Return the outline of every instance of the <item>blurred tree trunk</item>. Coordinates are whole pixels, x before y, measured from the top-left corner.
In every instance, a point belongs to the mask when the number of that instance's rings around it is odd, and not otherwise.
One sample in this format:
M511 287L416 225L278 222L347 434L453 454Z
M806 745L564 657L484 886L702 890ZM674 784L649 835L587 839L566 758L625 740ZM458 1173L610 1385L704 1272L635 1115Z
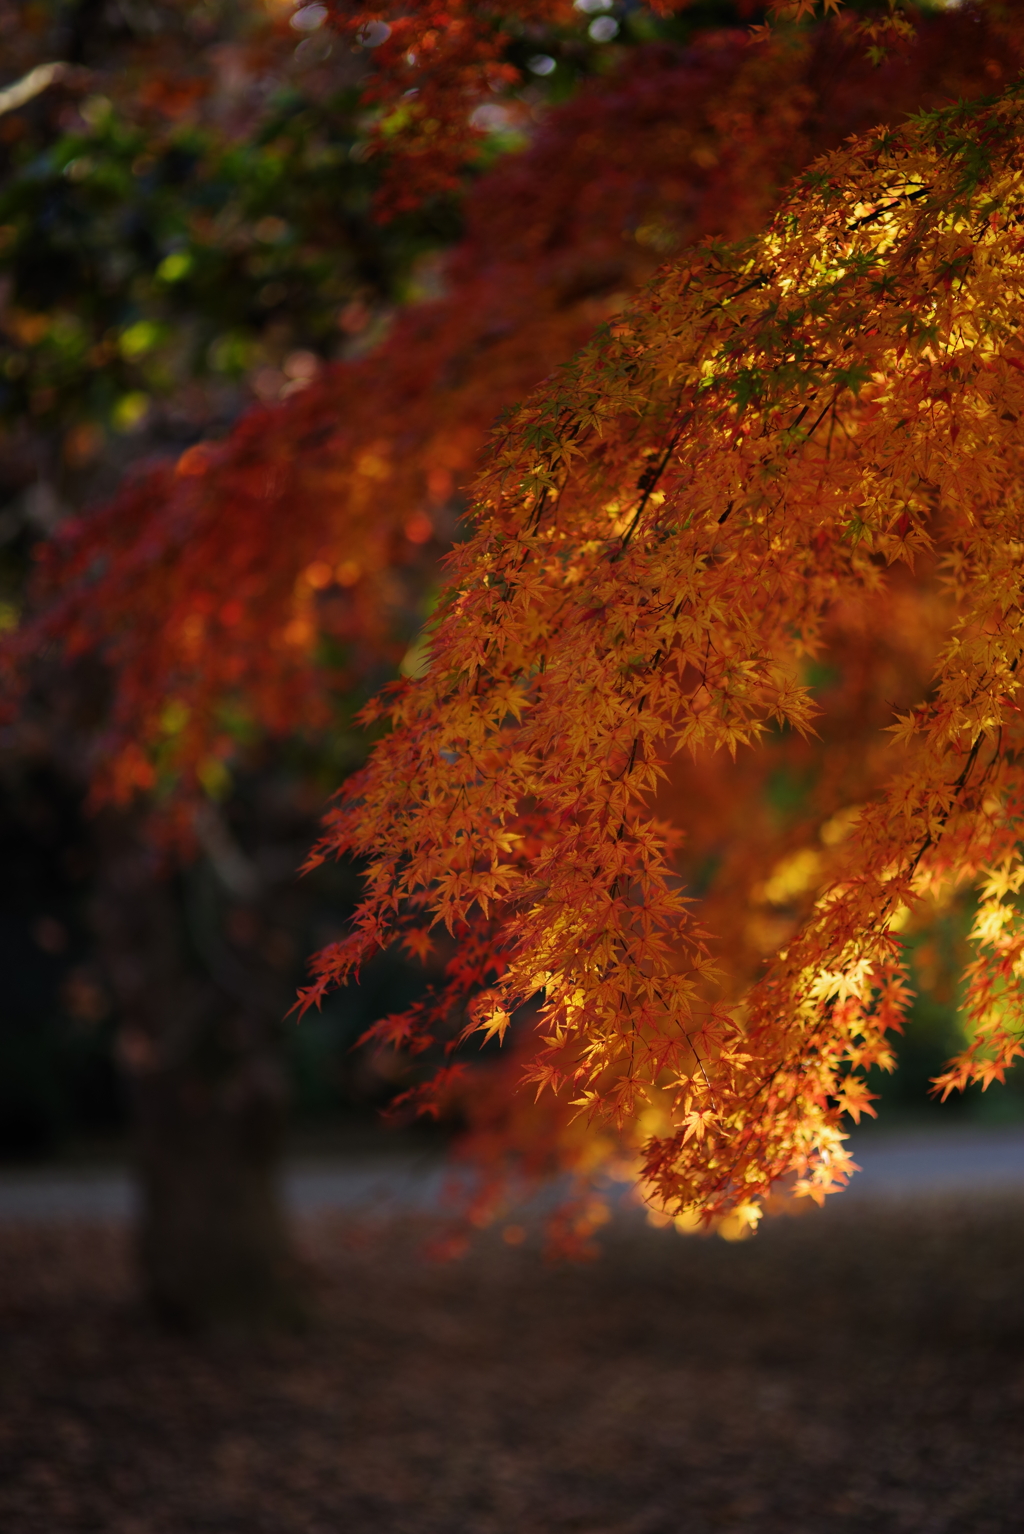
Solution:
M237 957L210 923L197 933L188 917L188 891L166 873L131 816L106 812L97 820L97 880L94 911L101 956L122 1018L121 1055L129 1082L141 1188L140 1259L145 1290L156 1312L168 1323L193 1328L254 1328L297 1321L302 1309L297 1266L292 1254L277 1183L288 1094L280 1054L281 1017L285 1009L279 981Z

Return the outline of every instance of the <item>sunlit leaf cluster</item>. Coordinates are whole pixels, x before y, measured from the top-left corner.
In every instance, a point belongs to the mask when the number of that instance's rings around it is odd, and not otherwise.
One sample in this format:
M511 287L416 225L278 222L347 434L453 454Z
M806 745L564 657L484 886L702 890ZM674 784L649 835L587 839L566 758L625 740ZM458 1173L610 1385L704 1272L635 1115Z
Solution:
M518 1062L526 1082L560 1096L611 1138L633 1143L650 1199L672 1215L750 1210L787 1174L814 1197L842 1184L849 1170L840 1121L870 1104L863 1073L885 1063L909 1000L899 934L908 916L966 883L983 883L968 1004L976 1035L949 1080L991 1079L1021 1053L1019 871L1022 474L1019 422L1023 408L1021 97L1013 90L995 103L925 115L905 131L855 141L807 171L766 231L750 243L708 246L665 269L614 323L507 421L477 486L476 535L456 552L426 675L380 703L392 729L342 797L323 848L368 858L367 895L351 936L320 957L321 987L344 978L397 933L438 924L461 936L449 986L417 1021L454 1044L468 1032L500 1035L520 1007L538 1010ZM861 803L828 806L843 822L788 889L777 866L760 894L770 906L809 892L801 918L745 985L729 984L731 958L681 878L678 853L705 812L699 794L672 797L677 765L746 755L775 767L770 738L821 730L805 667L827 655L837 613L870 640L898 603L937 605L926 685L888 727L889 747L853 720L844 750L861 757ZM662 1125L643 1135L651 1108Z

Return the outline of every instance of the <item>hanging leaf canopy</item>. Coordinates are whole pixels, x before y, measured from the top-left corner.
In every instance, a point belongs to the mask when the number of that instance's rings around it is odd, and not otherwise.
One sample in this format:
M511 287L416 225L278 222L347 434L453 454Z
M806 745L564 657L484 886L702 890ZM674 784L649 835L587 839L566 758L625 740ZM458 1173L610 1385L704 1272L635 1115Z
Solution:
M477 532L455 555L425 677L396 686L378 708L392 729L342 796L321 853L351 851L369 860L367 893L352 936L323 953L311 1001L398 934L416 944L439 922L461 936L448 987L418 1013L411 1035L503 1035L515 1010L543 995L536 1026L518 1052L525 1081L558 1094L592 1125L635 1140L651 1197L671 1215L749 1211L789 1172L817 1196L845 1180L840 1117L866 1105L865 1068L885 1063L908 999L898 931L926 899L971 881L982 891L968 1004L973 1039L943 1084L995 1077L1019 1053L1024 924L1014 898L1024 879L1019 849L1021 596L1024 375L1024 95L1015 89L999 100L922 116L904 131L856 141L814 165L756 241L705 247L660 274L619 318L503 425L477 487ZM677 794L673 823L654 813L679 761L748 754L774 764L770 738L820 730L806 667L828 651L831 617L845 604L870 638L900 601L939 606L929 684L893 719L882 751L876 719L853 720L842 747L861 762L861 802L831 805L850 833L823 840L802 921L743 987L721 979L730 962L681 878L674 850L715 803ZM654 1135L637 1128L653 1107L665 1122ZM450 1090L452 1066L444 1067L434 1090Z

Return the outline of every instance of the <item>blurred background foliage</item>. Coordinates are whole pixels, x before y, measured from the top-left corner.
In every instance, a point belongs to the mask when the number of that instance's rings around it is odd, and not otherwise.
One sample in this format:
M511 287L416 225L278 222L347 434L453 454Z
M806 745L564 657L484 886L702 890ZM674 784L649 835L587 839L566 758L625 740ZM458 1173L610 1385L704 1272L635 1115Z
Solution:
M111 493L132 462L224 433L251 402L276 400L304 387L325 362L358 355L383 337L396 307L437 291L440 256L461 232L457 194L382 223L372 212L382 164L365 154L367 126L358 95L369 51L344 47L321 31L322 8L246 0L0 0L0 90L46 62L64 65L50 87L0 117L0 627L15 624L34 545L65 517ZM0 894L0 944L6 980L0 1016L0 1156L19 1159L119 1141L129 1112L116 1054L118 1019L108 953L96 947L96 909L103 856L74 766L82 710L102 709L102 678L58 678L0 743L0 840L6 876ZM250 954L275 976L282 1018L309 952L335 937L356 897L356 871L338 866L297 881L339 753L358 757L344 717L336 739L288 748L254 745L245 774L212 810L203 857L171 876L183 963L229 990ZM672 21L656 21L636 6L577 0L586 28L513 30L508 56L528 82L485 108L487 136L466 180L527 140L531 126L627 46L660 39L682 45L697 30L758 19L758 9L706 0ZM409 966L390 958L300 1026L281 1020L277 1033L290 1078L294 1122L313 1132L369 1123L395 1087L383 1065L352 1053L352 1043L374 1018L405 1005L422 981ZM883 1127L934 1114L927 1083L960 1044L955 983L971 911L957 908L911 946L922 989L893 1077L879 1079ZM1024 1091L1016 1083L946 1105L959 1119L1024 1117Z
M251 402L271 402L305 386L325 361L358 354L384 334L394 306L431 294L436 280L433 258L460 233L455 197L382 224L370 215L379 169L363 155L358 89L366 58L333 46L289 7L251 3L0 3L1 91L46 63L63 64L52 84L0 118L0 626L15 623L34 546L62 520L111 493L131 463L223 434ZM0 754L0 835L8 877L0 903L0 941L8 982L0 1018L0 1156L29 1157L123 1137L130 1114L116 1053L119 1022L109 970L119 959L95 940L105 858L76 768L82 732L103 712L103 677L53 678L4 737ZM170 874L182 966L232 987L232 964L255 947L279 983L274 998L300 1120L334 1120L345 1108L365 1120L389 1091L388 1082L351 1056L350 1045L374 1015L403 1003L415 983L399 961L369 975L359 993L298 1028L282 1021L310 951L336 934L356 891L353 871L331 868L300 884L296 876L340 755L353 761L352 699L343 700L336 738L252 755L247 776L212 812L216 852ZM242 868L243 899L230 877Z

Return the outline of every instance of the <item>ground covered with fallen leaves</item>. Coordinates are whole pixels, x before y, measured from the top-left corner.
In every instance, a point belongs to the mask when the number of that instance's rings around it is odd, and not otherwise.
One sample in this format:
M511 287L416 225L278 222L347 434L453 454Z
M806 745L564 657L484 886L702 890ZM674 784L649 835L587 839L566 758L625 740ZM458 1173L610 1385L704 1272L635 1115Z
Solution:
M1024 1199L877 1205L854 1204L773 1222L750 1243L679 1237L625 1221L611 1229L597 1263L550 1268L528 1243L512 1248L489 1236L465 1261L440 1267L417 1255L422 1230L350 1219L306 1225L301 1237L315 1280L319 1319L303 1334L252 1342L174 1338L155 1331L134 1301L126 1233L92 1226L0 1229L0 1529L22 1534L472 1534L819 1534L865 1530L877 1534L992 1534L1024 1528Z

